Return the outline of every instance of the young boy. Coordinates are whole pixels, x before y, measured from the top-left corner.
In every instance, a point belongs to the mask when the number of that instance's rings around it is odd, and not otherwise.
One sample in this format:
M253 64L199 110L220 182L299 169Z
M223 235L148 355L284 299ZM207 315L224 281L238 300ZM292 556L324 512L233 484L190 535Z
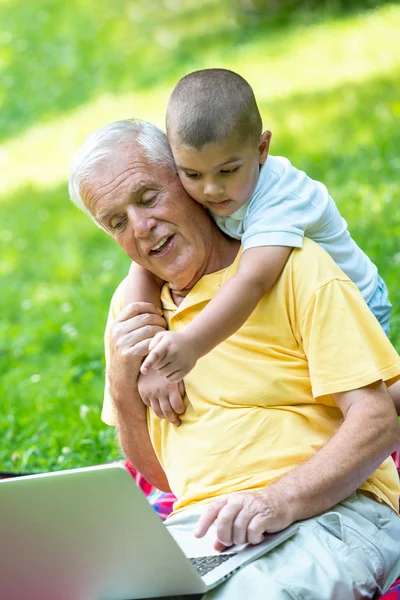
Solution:
M252 89L241 76L225 69L208 69L191 73L180 80L172 92L167 109L167 133L180 180L189 195L209 210L217 224L227 235L242 240L243 251L237 273L225 283L197 318L182 332L164 332L156 335L150 345L150 352L142 365L142 373L153 367L170 382L178 382L193 368L197 360L240 328L255 308L258 302L275 284L286 263L292 248L301 248L304 235L322 246L359 288L364 298L384 329L388 333L391 308L385 284L378 274L376 267L350 236L345 222L324 185L309 178L305 173L294 168L286 158L269 156L271 131L262 132L262 121ZM133 264L126 301L147 300L159 306L160 282L150 273Z

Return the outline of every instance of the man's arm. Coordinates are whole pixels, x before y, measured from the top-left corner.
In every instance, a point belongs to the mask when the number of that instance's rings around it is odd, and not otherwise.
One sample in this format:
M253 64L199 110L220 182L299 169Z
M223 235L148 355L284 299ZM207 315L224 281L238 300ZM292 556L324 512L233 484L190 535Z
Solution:
M344 421L336 433L322 449L311 459L278 481L274 487L290 503L294 521L310 517L327 510L353 493L400 444L400 428L392 400L384 383L377 382L365 387L332 395L344 416Z
M199 520L195 534L201 537L216 520L218 541L215 546L218 551L233 543L240 544L247 542L259 543L264 533L280 531L296 521L309 518L324 512L343 500L356 490L400 444L400 428L391 398L384 383L377 382L362 388L333 395L343 413L344 420L335 435L310 459L261 491L229 495L215 501L207 508Z
M160 489L169 491L169 485L164 472L155 454L149 435L147 423L147 407L143 404L137 389L137 382L141 361L148 351L148 345L153 336L165 327L165 322L161 315L161 311L151 304L145 303L132 303L126 306L110 326L107 371L109 388L116 414L118 435L121 446L126 456L148 481Z
M389 388L389 392L391 396L398 416L400 416L400 381L397 381L397 382L390 386Z

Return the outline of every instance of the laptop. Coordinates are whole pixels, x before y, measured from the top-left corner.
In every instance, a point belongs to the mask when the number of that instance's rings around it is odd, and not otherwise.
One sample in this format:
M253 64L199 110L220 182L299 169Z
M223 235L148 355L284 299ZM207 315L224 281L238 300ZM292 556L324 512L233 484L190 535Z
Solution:
M193 547L184 553L179 543L179 529L172 535L151 506L129 473L121 464L108 465L13 478L0 481L0 596L8 600L127 600L182 595L201 594L216 586L238 569L276 546L295 534L297 526L293 526L277 534L268 535L260 545L230 549L218 554L212 550L212 540L193 540Z

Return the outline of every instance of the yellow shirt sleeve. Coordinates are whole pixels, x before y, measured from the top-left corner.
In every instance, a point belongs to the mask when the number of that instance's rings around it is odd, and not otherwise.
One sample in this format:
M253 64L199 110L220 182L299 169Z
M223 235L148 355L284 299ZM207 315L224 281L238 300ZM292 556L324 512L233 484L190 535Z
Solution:
M113 322L124 307L124 296L126 280L123 280L116 290L112 298L109 311L105 333L104 339L106 363L106 367L109 363L109 356L110 340L109 331L111 323ZM117 422L113 400L109 390L109 380L106 372L105 382L105 386L103 404L101 416L102 421L108 425L115 426Z
M303 347L308 363L313 394L315 398L322 396L356 389L380 380L385 381L388 386L400 378L400 358L362 297L358 289L350 280L335 278L318 288L311 297L300 323L300 330Z

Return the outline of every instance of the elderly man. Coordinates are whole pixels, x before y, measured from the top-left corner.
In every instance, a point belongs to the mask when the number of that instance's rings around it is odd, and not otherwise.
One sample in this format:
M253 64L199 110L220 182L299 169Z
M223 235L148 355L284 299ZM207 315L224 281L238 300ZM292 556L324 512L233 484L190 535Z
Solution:
M142 301L124 306L124 281L118 288L112 302L106 337L108 381L102 419L117 426L122 448L134 465L157 487L174 492L178 500L168 526L189 535L201 536L214 526L217 549L236 543L259 543L264 532L277 532L298 521L299 533L273 551L244 568L207 595L207 599L372 598L387 588L400 571L399 481L390 453L399 445L399 426L387 387L399 380L400 360L355 287L321 248L306 239L302 250L295 249L275 287L261 302L243 327L202 359L185 379L186 409L179 428L147 409L138 392L139 367L152 337L168 323L169 329L179 331L196 316L224 282L235 273L240 255L240 244L219 231L205 210L186 195L176 174L165 135L150 124L137 121L120 121L100 129L88 139L74 159L70 182L71 199L113 237L131 259L167 282L162 291L163 317L156 307ZM148 385L158 390L160 377L154 372Z

